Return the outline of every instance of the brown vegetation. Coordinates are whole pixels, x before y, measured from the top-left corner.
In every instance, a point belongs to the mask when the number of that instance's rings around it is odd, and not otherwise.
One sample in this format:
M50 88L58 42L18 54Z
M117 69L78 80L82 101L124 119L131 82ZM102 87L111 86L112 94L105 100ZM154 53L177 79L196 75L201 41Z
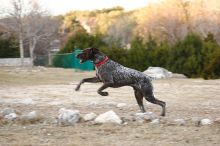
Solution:
M99 114L113 109L120 117L126 117L139 111L132 91L129 87L125 87L116 89L108 89L110 94L107 98L97 95L96 91L101 84L85 84L82 88L80 92L74 92L75 85L81 78L94 76L94 72L74 72L73 70L48 68L47 70L39 71L35 67L33 72L21 70L16 72L14 68L0 68L0 110L6 107L10 107L21 113L27 113L34 110L43 115L43 122L39 121L32 123L8 122L0 116L0 145L16 145L20 146L27 145L72 145L79 146L83 145L100 146L106 145L113 146L119 146L123 145L132 146L150 146L154 145L161 146L167 145L174 146L178 145L191 146L195 145L206 146L218 146L220 141L219 133L220 135L219 122L208 126L198 126L188 122L193 118L200 118L219 119L219 100L220 84L219 80L185 79L155 80L153 82L155 89L155 95L167 102L167 116L161 119L161 124L155 124L130 122L124 125L107 124L95 125L89 122L88 123L82 122L74 126L68 126L64 127L56 124L55 119L58 114L58 110L63 107L70 109L79 109L81 116L91 112ZM147 110L159 115L160 108L152 104L144 103ZM186 120L186 124L182 125L171 124L171 120L182 118ZM34 102L34 104L21 103L25 98L31 98ZM117 103L126 103L127 106L120 108L115 107ZM16 76L20 78L13 78Z

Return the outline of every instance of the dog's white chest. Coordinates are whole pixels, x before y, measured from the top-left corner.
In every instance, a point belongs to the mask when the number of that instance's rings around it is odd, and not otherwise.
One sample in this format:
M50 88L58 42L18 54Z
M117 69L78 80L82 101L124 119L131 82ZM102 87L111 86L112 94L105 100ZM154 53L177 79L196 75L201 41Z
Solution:
M95 67L96 73L96 74L100 80L102 80L101 76L97 67Z

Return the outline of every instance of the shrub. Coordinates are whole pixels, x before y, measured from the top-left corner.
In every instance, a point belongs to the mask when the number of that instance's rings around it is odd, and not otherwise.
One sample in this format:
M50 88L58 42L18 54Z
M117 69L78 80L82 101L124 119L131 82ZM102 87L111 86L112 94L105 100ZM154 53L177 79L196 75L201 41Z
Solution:
M217 49L219 50L214 51L216 52L212 54L212 58L210 59L208 64L204 67L204 70L202 75L204 79L212 79L219 78L220 76L220 48Z
M90 47L95 47L100 48L100 47L102 48L106 46L106 45L102 40L102 35L98 34L94 35L90 35L85 32L80 32L78 33L77 33L71 36L64 47L65 48L63 48L58 52L61 53L70 53L74 51L74 49L82 49Z
M209 34L204 40L198 35L193 33L188 34L183 40L180 40L171 46L166 42L161 42L159 45L151 36L146 42L140 37L135 37L131 43L131 49L119 48L117 46L117 42L113 42L109 47L102 39L102 35L90 35L86 33L79 33L72 36L67 43L60 53L67 53L71 52L76 48L80 48L95 47L99 48L99 49L113 60L123 65L142 71L146 70L150 66L157 66L164 67L168 69L173 72L185 74L189 77L203 77L207 79L216 78L220 78L220 48L215 40L213 35Z
M0 58L14 58L19 57L19 51L18 42L13 36L7 37L0 36Z

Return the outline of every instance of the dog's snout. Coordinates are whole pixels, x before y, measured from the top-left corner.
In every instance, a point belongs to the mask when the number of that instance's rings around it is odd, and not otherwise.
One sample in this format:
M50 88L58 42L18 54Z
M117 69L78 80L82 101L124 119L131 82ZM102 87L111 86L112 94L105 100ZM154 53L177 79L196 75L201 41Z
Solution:
M77 53L76 58L80 58L81 54L78 54Z

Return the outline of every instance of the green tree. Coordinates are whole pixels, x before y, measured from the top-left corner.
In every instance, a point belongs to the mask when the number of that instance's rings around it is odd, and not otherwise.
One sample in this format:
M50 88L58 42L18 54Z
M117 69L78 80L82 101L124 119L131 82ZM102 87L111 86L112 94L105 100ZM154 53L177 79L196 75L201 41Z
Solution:
M106 44L102 40L102 35L98 34L94 35L91 35L85 32L81 32L77 33L70 37L66 44L59 52L60 53L70 53L74 51L74 49L82 49L90 47L103 48L105 48Z
M209 60L209 64L206 65L204 69L204 71L202 75L203 75L203 78L208 79L213 79L220 78L220 48L217 49L219 50L214 51L216 52L212 54L212 58Z
M170 51L171 49L168 43L166 42L162 42L161 44L156 47L155 48L153 51L151 56L152 60L152 65L150 66L156 66L160 67L169 68L168 63L170 56Z
M201 38L197 35L192 33L186 36L184 40L180 41L177 42L172 48L170 52L169 65L170 70L174 72L181 73L182 73L190 77L195 77L202 73L203 65L202 54L203 42Z
M136 37L131 43L131 48L128 52L128 57L127 62L128 60L128 66L135 69L142 71L143 71L150 65L149 61L147 57L147 47L144 42L142 38L140 37Z
M19 57L19 51L18 42L16 38L12 36L8 37L6 37L0 36L0 58L14 58Z
M204 58L204 63L202 77L206 79L210 79L219 78L220 76L220 46L219 46L214 38L213 34L209 33L205 39L204 40L204 44L203 53L202 51Z
M118 48L117 45L113 45L115 44L111 45L112 46L108 48L110 49L103 48L105 49L101 49L101 51L107 55L108 57L117 62L123 65L127 66L128 64L128 50L122 48Z

